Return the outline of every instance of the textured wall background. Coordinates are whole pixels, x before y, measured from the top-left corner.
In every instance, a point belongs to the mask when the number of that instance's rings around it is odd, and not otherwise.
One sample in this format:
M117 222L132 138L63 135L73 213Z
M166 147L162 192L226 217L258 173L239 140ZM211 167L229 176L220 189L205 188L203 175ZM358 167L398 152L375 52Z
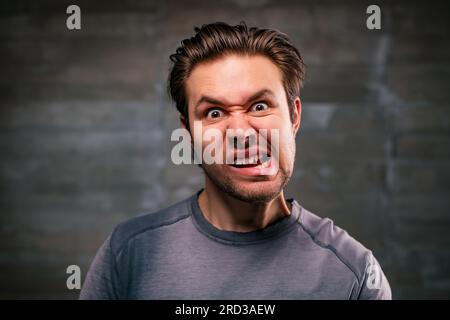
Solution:
M450 298L450 166L450 90L450 55L448 10L443 2L392 1L388 3L376 2L382 9L382 31L370 31L365 28L367 1L220 0L216 1L30 1L1 1L0 18L0 298L77 298L78 291L69 291L65 286L67 265L80 264L84 275L98 247L116 224L128 218L158 209L186 197L202 186L202 172L195 167L178 167L170 163L170 132L179 125L177 115L165 92L169 55L182 39L192 34L193 27L212 21L235 23L245 19L248 24L279 29L288 34L299 48L309 66L303 96L303 124L298 138L296 170L287 194L296 197L305 207L322 216L327 216L375 252L391 282L394 298ZM82 9L82 31L69 31L66 27L66 7L74 2Z

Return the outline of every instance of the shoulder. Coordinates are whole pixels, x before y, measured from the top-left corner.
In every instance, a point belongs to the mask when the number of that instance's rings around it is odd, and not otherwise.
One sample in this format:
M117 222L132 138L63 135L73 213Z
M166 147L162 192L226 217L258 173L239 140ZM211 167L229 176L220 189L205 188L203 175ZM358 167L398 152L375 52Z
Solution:
M355 275L359 282L364 277L368 263L369 263L372 256L372 252L351 236L344 230L334 224L332 219L320 217L301 207L301 213L299 219L299 223L301 227L308 235L315 245L330 252Z
M326 218L322 218L302 208L298 222L311 240L317 247L330 252L357 278L357 288L351 292L350 299L392 299L392 294L391 289L388 281L377 260L373 255L372 252L352 237L344 230L334 224L333 220Z
M191 213L190 203L193 196L160 210L152 213L148 213L126 220L115 227L110 237L110 245L113 253L118 254L127 243L132 239L144 233L167 226L174 224L189 217Z

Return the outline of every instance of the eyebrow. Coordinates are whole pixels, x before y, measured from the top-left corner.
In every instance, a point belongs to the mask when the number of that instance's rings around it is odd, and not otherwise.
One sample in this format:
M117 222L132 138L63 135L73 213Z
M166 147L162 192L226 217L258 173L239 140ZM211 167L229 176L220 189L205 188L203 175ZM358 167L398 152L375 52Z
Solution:
M202 95L195 105L195 109L197 109L199 105L203 103L207 103L219 105L223 105L223 103L219 100L208 96ZM257 92L247 99L246 103L256 100L262 97L267 95L274 96L273 92L271 90L267 89L263 89L258 91Z

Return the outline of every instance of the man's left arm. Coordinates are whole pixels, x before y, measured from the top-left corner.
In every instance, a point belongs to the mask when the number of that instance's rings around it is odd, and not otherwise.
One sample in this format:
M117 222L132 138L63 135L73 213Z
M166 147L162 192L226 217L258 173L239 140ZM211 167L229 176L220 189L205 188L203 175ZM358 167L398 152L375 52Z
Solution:
M390 286L388 281L378 262L371 252L366 256L366 265L364 274L362 280L362 286L358 298L360 300L392 300L392 294Z

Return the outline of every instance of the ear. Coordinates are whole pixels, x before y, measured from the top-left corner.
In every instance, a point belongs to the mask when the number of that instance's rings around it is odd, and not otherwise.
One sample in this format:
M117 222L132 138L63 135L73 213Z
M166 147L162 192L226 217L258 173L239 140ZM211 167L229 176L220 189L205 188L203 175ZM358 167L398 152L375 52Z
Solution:
M186 118L182 115L180 115L180 127L184 129L186 129Z
M192 137L192 133L191 135L190 129L188 125L188 120L182 115L180 115L180 127L187 130L191 136L191 139ZM192 138L191 141L192 146L193 144L193 140Z
M301 121L301 114L302 108L301 101L299 97L296 97L293 103L293 110L294 114L293 119L293 127L294 135L296 135L300 127Z

